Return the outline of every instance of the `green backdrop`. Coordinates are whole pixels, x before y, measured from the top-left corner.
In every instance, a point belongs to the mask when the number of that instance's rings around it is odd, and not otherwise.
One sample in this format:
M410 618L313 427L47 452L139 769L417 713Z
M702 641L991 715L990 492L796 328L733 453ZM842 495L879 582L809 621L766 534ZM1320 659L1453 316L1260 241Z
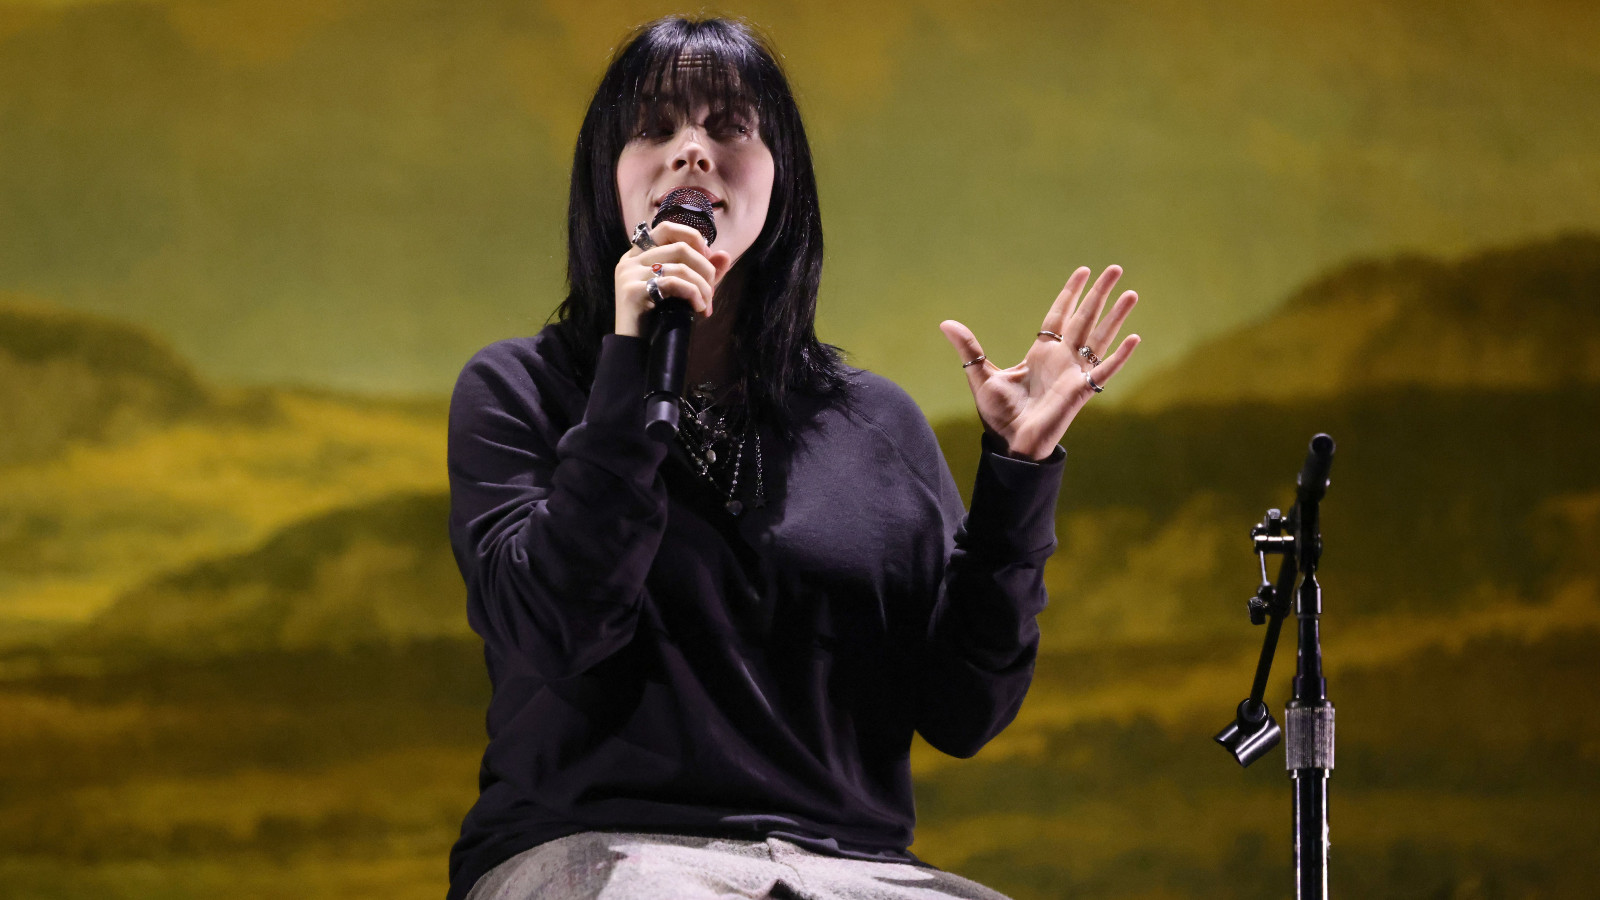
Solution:
M1332 812L1335 893L1362 897L1591 897L1598 886L1600 657L1600 156L1600 12L1591 3L971 3L824 1L707 8L748 17L771 35L797 88L818 164L828 245L820 324L823 337L908 388L935 423L959 484L970 484L978 434L958 362L935 325L962 318L1003 365L1021 352L1071 269L1120 263L1143 299L1131 326L1146 339L1126 373L1073 424L1037 683L1016 724L971 762L918 747L919 854L1019 897L1268 898L1289 893L1288 784L1277 755L1244 772L1208 741L1246 689L1259 639L1243 609L1257 577L1245 533L1268 505L1286 506L1309 434L1326 429L1341 442L1325 516L1326 655L1340 729ZM578 119L611 50L633 24L685 8L617 0L0 0L0 897L439 897L459 817L473 798L487 686L444 535L443 405L459 366L485 342L538 330L562 295L565 181ZM1286 692L1287 643L1272 692Z

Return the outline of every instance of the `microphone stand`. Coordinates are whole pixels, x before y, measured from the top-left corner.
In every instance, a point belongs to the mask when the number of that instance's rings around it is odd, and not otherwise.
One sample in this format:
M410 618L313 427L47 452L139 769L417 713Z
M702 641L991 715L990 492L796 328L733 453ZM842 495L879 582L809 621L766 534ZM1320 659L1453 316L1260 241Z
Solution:
M1213 739L1231 752L1242 766L1248 766L1274 748L1283 734L1262 700L1283 620L1288 613L1291 595L1298 622L1297 665L1286 715L1287 728L1286 765L1294 782L1293 821L1297 900L1325 900L1328 896L1328 863L1329 847L1327 781L1334 764L1334 705L1328 700L1320 647L1321 589L1316 577L1321 555L1320 502L1325 495L1335 444L1330 435L1315 435L1297 482L1297 499L1286 520L1277 509L1270 509L1262 521L1251 529L1253 549L1259 557L1262 581L1248 605L1252 624L1268 624L1250 696L1238 705L1235 719ZM1266 555L1272 553L1283 555L1275 584L1267 579Z

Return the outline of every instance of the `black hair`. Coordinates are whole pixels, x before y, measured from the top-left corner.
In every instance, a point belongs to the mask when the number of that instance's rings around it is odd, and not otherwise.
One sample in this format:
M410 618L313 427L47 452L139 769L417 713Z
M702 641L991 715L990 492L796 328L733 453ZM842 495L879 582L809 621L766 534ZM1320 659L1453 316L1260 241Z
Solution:
M796 393L832 395L844 392L846 382L839 350L817 339L814 322L823 261L823 242L817 189L809 145L792 91L768 44L745 23L719 18L699 20L671 17L648 23L635 31L612 59L592 99L578 136L571 178L567 229L569 294L555 313L584 380L591 380L601 338L614 330L614 266L629 247L628 224L622 221L616 181L616 161L644 115L666 104L684 117L699 102L715 111L756 112L760 137L772 153L775 166L772 194L762 232L736 265L744 270L745 286L732 331L734 359L750 415L792 437L791 401Z

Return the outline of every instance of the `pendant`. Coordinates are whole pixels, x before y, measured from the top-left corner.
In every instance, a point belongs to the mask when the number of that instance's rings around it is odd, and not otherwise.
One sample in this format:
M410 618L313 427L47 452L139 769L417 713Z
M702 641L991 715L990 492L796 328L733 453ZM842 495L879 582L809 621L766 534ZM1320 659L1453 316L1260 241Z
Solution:
M726 510L732 515L737 516L741 514L744 508L741 501L736 499L728 501L725 505Z
M717 460L717 455L714 448L708 447L705 452L705 459L708 464L715 464Z

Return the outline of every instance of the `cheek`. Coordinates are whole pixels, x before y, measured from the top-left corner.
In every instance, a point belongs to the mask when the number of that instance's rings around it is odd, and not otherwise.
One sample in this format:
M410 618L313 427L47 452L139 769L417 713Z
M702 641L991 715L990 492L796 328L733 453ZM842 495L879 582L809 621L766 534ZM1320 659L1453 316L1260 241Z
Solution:
M749 211L758 229L765 220L770 203L775 176L775 164L769 152L764 152L748 160L745 175L753 196L759 199L750 205Z
M649 178L648 165L639 155L625 150L618 159L616 167L616 181L623 222L635 222L647 213Z

